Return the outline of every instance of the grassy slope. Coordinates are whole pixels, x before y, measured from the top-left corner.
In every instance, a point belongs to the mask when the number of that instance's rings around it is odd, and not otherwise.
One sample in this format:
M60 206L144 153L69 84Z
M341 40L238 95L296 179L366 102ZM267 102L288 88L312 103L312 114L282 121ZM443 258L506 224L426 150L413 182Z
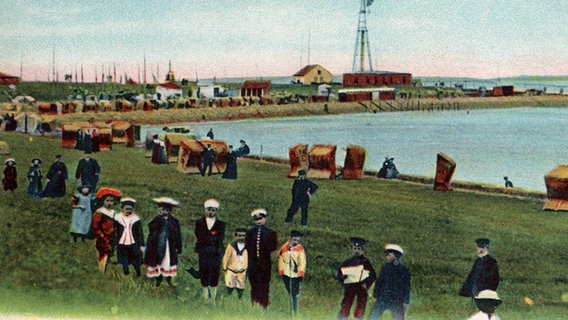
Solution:
M412 274L413 294L410 315L413 319L465 319L472 309L469 301L456 295L475 258L473 239L487 236L494 241L493 253L501 264L502 282L499 291L505 301L498 312L503 319L561 319L566 312L568 304L559 299L566 290L568 261L566 232L568 225L565 213L543 212L541 202L460 192L435 192L426 186L367 178L359 181L319 181L322 189L312 201L310 215L310 228L304 239L308 254L308 277L302 288L301 319L328 319L336 317L343 289L332 279L336 266L350 255L347 237L356 235L370 239L368 254L377 271L382 265L382 246L390 241L401 244L408 253L406 260ZM217 308L199 304L199 282L182 272L177 279L179 286L175 289L164 287L156 288L146 281L123 276L117 265L113 265L105 276L97 272L94 242L72 243L67 233L71 214L69 202L73 183L68 183L68 198L32 201L27 198L25 177L28 161L37 155L44 160L44 175L55 154L61 152L59 140L35 137L31 142L27 136L1 132L0 140L8 142L17 161L20 187L14 195L3 193L0 197L0 209L4 222L0 225L1 256L0 313L20 314L24 313L55 317L114 318L174 318L201 319L206 318L247 319L254 318L280 319L288 316L288 302L281 281L274 276L272 287L270 312L250 308L248 301L238 302L222 298ZM199 217L205 198L214 197L222 202L221 218L229 223L229 230L249 224L249 211L261 205L272 214L268 224L279 232L282 244L289 230L283 222L290 199L291 180L286 178L288 167L250 160L239 161L239 181L225 181L216 176L205 178L177 173L174 165L155 166L138 150L117 146L113 151L96 154L103 169L101 185L118 188L139 201L137 212L147 222L157 213L151 198L166 195L180 200L183 206L175 213L184 225L185 254L182 269L196 264L193 248L192 223ZM63 153L72 176L81 155L78 151L64 149ZM536 304L530 308L522 302L524 295L533 298ZM159 317L154 315L154 309L160 310Z

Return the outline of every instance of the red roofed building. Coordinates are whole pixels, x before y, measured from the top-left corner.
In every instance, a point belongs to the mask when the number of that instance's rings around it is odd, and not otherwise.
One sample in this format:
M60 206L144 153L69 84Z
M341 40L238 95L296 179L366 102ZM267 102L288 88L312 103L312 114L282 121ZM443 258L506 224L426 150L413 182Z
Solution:
M250 81L246 80L240 89L241 97L248 97L253 96L258 97L267 96L271 89L271 81Z
M0 72L0 85L18 85L20 82L20 78L18 77L8 75Z
M157 88L158 100L165 100L169 98L170 97L174 97L176 96L183 97L183 91L181 87L172 82L165 82L167 83L160 84Z
M314 84L331 83L333 82L333 77L332 73L327 70L320 65L316 64L314 65L308 65L303 68L299 71L293 75L294 79L294 83L308 85Z
M360 73L345 73L343 76L343 87L368 87L391 86L408 86L412 85L412 75L409 73L381 72L362 72Z

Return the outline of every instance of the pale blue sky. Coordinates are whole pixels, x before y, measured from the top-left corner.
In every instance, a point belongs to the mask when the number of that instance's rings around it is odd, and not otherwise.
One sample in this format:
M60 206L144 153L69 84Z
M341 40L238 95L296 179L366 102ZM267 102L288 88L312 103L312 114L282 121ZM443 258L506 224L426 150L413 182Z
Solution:
M64 73L72 73L83 64L86 80L94 80L95 65L100 75L102 65L106 70L114 62L119 76L125 73L138 82L138 69L142 70L144 53L147 61L148 82L159 64L160 78L164 78L170 59L177 78L218 77L290 76L307 63L319 63L336 75L351 71L358 19L359 0L249 0L245 1L211 0L173 0L165 1L143 0L88 0L76 1L54 0L0 0L0 71L19 76L21 61L25 80L46 80L51 70L54 50L61 81ZM568 75L568 0L375 0L367 17L367 23L374 69L411 73L416 76L455 76L488 78L521 75Z

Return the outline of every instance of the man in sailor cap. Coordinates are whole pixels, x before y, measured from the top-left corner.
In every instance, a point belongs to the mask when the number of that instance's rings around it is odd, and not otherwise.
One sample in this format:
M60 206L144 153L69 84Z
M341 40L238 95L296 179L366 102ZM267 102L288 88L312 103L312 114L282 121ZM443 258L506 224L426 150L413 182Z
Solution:
M195 228L194 232L196 239L195 251L198 255L201 278L201 283L203 294L203 298L206 302L211 296L211 299L215 303L223 253L223 243L225 235L225 223L217 218L218 211L220 205L218 201L214 199L207 199L204 204L204 217L195 221Z
M289 207L285 221L287 225L291 225L294 216L299 209L301 209L301 224L303 229L306 229L308 226L308 207L311 196L312 196L318 191L319 187L317 184L312 181L307 179L307 172L304 170L298 170L298 178L294 181L292 189L292 202L290 207Z
M401 320L405 319L406 310L410 301L410 274L408 270L402 263L402 259L404 252L400 246L395 244L389 244L385 246L385 255L386 263L381 270L375 285L373 296L377 299L371 314L371 319L376 320L381 319L382 315L388 310L392 312L394 320Z
M499 284L499 269L497 261L489 253L490 240L485 238L481 238L476 240L478 258L476 260L468 276L459 293L460 296L469 297L474 298L481 291L488 289L495 291Z
M344 296L341 305L341 309L338 318L340 320L344 320L348 319L352 305L357 297L357 303L354 315L356 319L363 319L368 298L368 290L372 285L376 279L376 273L369 260L364 255L364 251L367 241L358 237L350 237L352 252L352 257L343 262L336 272L336 278L340 283L344 285Z
M271 273L272 255L278 248L278 244L277 233L266 226L267 210L260 208L252 211L251 216L255 226L248 230L245 241L245 246L247 250L249 259L248 264L248 275L251 286L251 300L253 304L258 304L264 308L267 308L269 304L269 292Z
M182 252L182 246L181 229L179 221L172 215L173 209L180 206L178 201L168 197L153 198L153 201L158 204L158 214L148 225L149 233L145 253L144 262L147 267L147 278L156 278L156 286L160 285L165 276L169 286L175 286L171 279L177 275L178 265L178 257Z

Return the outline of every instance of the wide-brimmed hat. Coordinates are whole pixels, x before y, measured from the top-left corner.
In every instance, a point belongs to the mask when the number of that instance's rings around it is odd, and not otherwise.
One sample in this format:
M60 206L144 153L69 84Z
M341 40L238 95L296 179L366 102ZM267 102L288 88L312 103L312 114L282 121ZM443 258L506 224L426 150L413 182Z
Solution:
M7 158L9 159L6 159L4 163L7 164L10 162L12 162L15 166L16 162L15 159L11 158Z
M39 158L33 158L31 161L31 163L34 163L37 159L40 165L41 164L42 164L43 161Z
M96 195L97 200L98 199L102 199L107 196L112 196L118 199L120 199L122 196L121 192L119 191L120 190L103 187L104 188L100 188Z

